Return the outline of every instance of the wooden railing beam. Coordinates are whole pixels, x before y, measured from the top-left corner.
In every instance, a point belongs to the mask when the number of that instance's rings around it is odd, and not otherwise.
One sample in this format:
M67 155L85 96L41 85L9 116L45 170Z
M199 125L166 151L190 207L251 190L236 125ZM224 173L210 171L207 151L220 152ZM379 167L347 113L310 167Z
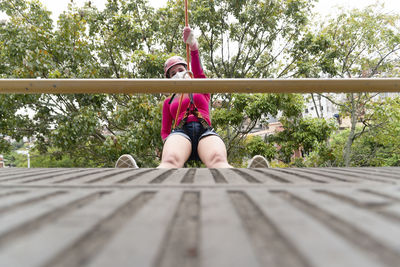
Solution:
M339 93L362 92L400 92L400 78L378 78L380 79L365 78L361 79L186 79L182 80L170 79L0 79L0 93L22 93L27 94L47 93L58 94L81 93L125 93L129 94L138 93L179 93L186 92L209 93L319 93L328 92Z

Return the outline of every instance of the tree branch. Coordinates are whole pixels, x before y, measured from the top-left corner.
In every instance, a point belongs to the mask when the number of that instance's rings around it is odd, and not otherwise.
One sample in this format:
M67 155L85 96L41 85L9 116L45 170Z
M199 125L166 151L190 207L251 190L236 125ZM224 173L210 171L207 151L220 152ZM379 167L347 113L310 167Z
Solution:
M330 97L320 93L317 94L325 98L335 105L342 107L345 107L345 105L337 102Z

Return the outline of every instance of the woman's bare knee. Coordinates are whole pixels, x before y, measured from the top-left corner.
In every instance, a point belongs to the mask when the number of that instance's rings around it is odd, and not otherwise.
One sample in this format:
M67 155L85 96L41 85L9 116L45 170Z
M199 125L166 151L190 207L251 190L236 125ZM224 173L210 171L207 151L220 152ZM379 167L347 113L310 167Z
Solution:
M214 151L216 152L210 154L208 159L206 159L206 166L209 168L214 168L223 164L227 163L227 158L225 154L218 151Z
M184 137L177 135L173 135L167 139L164 145L162 154L161 163L158 168L181 168L189 157L191 152L191 142Z
M181 168L184 164L184 160L183 160L177 155L173 153L169 154L163 155L161 164L167 164L171 166L172 167L177 168Z
M208 168L231 168L232 166L228 164L227 158L227 154L225 145L220 137L214 136L209 136L202 139L199 143L198 151L201 159Z

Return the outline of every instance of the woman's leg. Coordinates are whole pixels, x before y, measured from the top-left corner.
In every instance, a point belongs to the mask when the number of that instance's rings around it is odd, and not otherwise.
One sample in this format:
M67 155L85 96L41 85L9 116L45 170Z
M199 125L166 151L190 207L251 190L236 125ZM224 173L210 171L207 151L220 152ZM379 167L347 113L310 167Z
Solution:
M165 142L163 147L161 163L157 168L182 168L184 164L188 159L191 153L191 142L186 138L181 135L175 134L170 136L169 136Z
M201 160L206 166L208 168L234 168L227 162L227 153L226 148L224 143L220 137L214 135L210 135L203 138L199 141L198 148L198 153Z

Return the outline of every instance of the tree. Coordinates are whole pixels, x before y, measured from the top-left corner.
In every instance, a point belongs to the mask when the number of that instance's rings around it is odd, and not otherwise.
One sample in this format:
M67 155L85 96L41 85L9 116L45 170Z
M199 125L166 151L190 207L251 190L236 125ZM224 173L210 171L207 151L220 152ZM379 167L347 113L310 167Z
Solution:
M25 135L28 137L34 134L33 124L30 119L28 115L20 113L21 109L24 109L28 106L35 100L35 96L13 95L0 95L0 149L0 153L4 153L9 152L12 147L10 142L6 141L5 137L12 137L17 141L21 141Z
M183 26L183 1L169 1L166 7L155 11L144 1L109 0L104 11L99 11L88 3L80 9L72 3L59 18L58 27L54 28L49 12L36 0L1 1L0 10L6 12L9 20L1 25L1 63L2 77L25 78L138 78L163 77L162 64L169 55L184 52L184 45L180 37ZM51 95L45 94L29 96L3 96L2 103L3 112L1 134L15 138L25 135L35 135L37 139L36 147L39 151L55 156L60 152L78 160L82 158L91 160L95 166L111 166L121 153L134 153L141 166L154 166L159 159L162 143L159 135L160 121L160 103L164 95ZM210 77L284 77L293 66L293 62L286 65L277 60L292 49L307 20L311 5L309 1L298 0L290 1L220 1L192 1L190 5L192 26L199 31L205 70ZM244 139L236 134L235 129L239 129L245 117L252 119L252 124L259 122L283 109L285 113L296 113L297 96L275 95L214 95L213 100L222 99L227 110L217 109L213 117L215 127L225 131L231 155ZM241 120L230 120L233 125L226 125L224 115L232 115L241 104ZM26 106L33 110L35 116L31 119L24 115L14 116L15 112ZM276 44L282 41L284 45L278 48ZM22 128L30 129L24 134ZM243 133L250 131L249 126Z
M400 166L400 144L398 138L400 131L400 99L398 96L393 98L385 98L379 101L370 102L367 110L375 110L369 120L375 125L380 125L380 127L371 127L364 130L365 125L357 125L356 131L364 133L353 142L352 151L350 155L350 166ZM351 129L346 129L330 137L330 146L322 145L307 156L306 161L307 166L345 166L345 160L343 156L343 151L346 145Z
M9 15L9 20L1 26L1 57L0 68L4 71L2 77L31 78L138 78L163 77L162 64L170 54L181 54L185 50L180 34L184 24L183 1L169 1L166 7L156 10L148 6L147 1L135 1L109 0L104 11L99 11L88 3L80 9L73 4L59 17L58 27L54 28L48 12L37 0L13 0L1 2L0 9ZM95 166L111 166L121 153L133 153L140 166L155 166L159 160L162 144L159 132L161 119L160 114L160 102L166 97L162 95L84 95L80 94L60 95L43 94L31 96L4 96L4 109L13 114L27 105L34 113L33 118L13 117L15 121L2 119L4 129L14 129L7 132L2 128L1 133L16 138L24 126L31 131L27 134L37 136L37 149L41 152L56 156L62 153L76 160L87 159ZM313 1L298 0L288 1L260 1L206 0L190 2L191 24L200 34L199 38L203 63L208 77L250 78L255 77L300 77L298 61L301 57L302 41ZM268 118L283 115L291 120L300 116L302 109L302 97L298 95L272 94L217 94L212 96L213 102L220 101L222 105L213 109L213 126L219 130L227 144L231 160L239 163L243 157L244 137L257 124L266 124ZM20 97L19 104L14 104L16 97ZM17 124L17 118L24 119Z
M276 149L274 145L272 144L268 144L264 141L262 137L258 136L251 136L246 139L246 148L249 158L251 158L257 155L261 155L265 157L266 159L270 160L275 158L276 154Z
M336 127L333 121L328 122L324 119L318 118L287 118L283 117L281 120L284 130L268 137L267 140L270 143L275 143L282 147L278 150L279 154L279 159L286 163L290 163L292 157L295 151L300 149L304 155L307 155L322 144L326 143Z
M364 133L354 142L355 150L357 152L351 154L351 161L354 166L400 166L400 144L398 138L400 131L400 98L398 97L393 99L389 98L371 103L369 109L373 109L374 111L370 118L371 124L380 126L378 127L370 127L366 130L362 129L357 130Z
M244 149L244 142L246 137L255 126L259 124L267 125L270 118L277 117L279 112L284 116L292 118L301 116L303 108L303 99L301 95L293 94L231 94L231 101L222 101L220 107L215 108L213 115L213 122L214 126L222 136L226 144L230 161L235 162L241 162L246 155L246 149Z
M147 29L139 28L142 16L137 13L145 9L149 14L149 18L153 17L152 9L147 7L144 1L110 1L102 13L86 4L82 9L70 4L68 10L59 16L58 28L54 28L48 13L38 1L28 1L14 0L1 3L0 9L9 15L9 20L3 24L1 30L2 58L0 67L4 70L3 77L29 78L39 77L48 78L75 78L146 77L153 73L162 73L162 63L167 55L158 56L141 53L142 38L152 33ZM61 152L78 161L82 159L92 159L96 166L112 166L121 153L132 153L139 158L138 162L142 165L150 164L154 165L158 158L161 142L159 135L159 103L162 95L149 96L145 95L84 95L80 94L62 95L43 94L30 96L14 95L3 95L1 101L1 134L17 138L34 134L37 138L36 146L39 151L56 156ZM13 114L28 105L35 115L32 120L25 115ZM131 35L132 28L143 35ZM25 128L30 132L20 131Z
M322 76L346 78L360 78L385 77L393 75L392 71L397 63L397 53L400 49L400 33L396 27L400 19L398 15L387 14L380 11L379 6L375 5L361 10L355 9L347 12L343 11L338 17L330 19L327 23L323 22L317 27L318 31L314 34L308 32L300 43L297 51L306 54L305 58L297 62L301 75L307 77L318 77ZM355 140L371 128L379 128L380 124L373 124L371 119L375 110L367 110L368 106L378 94L364 93L348 93L342 102L326 94L321 95L340 107L341 116L349 116L351 120L351 127L343 154L345 166L349 166L352 146ZM357 130L356 124L360 122L363 126Z
M45 47L48 45L46 32L49 28L49 13L43 10L39 2L37 1L28 2L24 1L0 1L0 10L5 12L11 18L8 22L3 20L0 24L0 78L28 77L35 77L34 73L41 73L43 69L36 67L36 62L41 60L46 61L47 57L39 47ZM30 108L37 101L37 96L31 95L0 95L0 152L6 152L10 150L10 143L5 141L4 137L9 136L19 141L25 136L32 136L34 132L33 123L27 115L19 111Z

